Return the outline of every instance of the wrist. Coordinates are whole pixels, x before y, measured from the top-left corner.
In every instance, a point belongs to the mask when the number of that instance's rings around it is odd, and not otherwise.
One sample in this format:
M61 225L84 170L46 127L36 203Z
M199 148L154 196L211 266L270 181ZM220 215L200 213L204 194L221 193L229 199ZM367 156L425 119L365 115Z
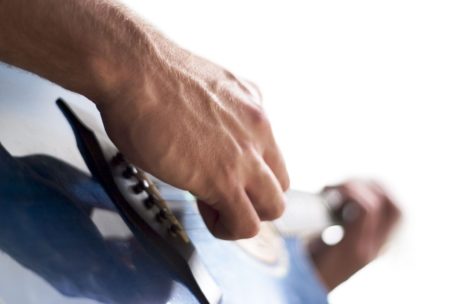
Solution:
M152 43L145 33L140 33L141 37L128 38L129 42L123 47L118 45L114 45L107 47L102 51L88 56L87 63L89 73L91 76L82 90L84 94L100 107L109 106L113 103L121 103L137 98L144 88L146 80L150 77L155 66L154 57L154 53Z

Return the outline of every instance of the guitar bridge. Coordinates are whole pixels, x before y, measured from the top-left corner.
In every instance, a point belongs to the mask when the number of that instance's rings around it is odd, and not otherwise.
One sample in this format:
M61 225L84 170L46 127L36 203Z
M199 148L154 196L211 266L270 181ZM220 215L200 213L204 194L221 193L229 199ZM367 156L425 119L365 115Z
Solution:
M195 248L180 224L160 195L157 188L144 172L133 166L119 153L112 143L101 139L90 129L84 124L67 103L60 99L56 102L73 129L78 147L93 177L97 179L113 202L122 217L136 237L143 245L150 255L158 254L165 263L190 290L196 296L200 303L219 303L222 295L219 288L204 266Z

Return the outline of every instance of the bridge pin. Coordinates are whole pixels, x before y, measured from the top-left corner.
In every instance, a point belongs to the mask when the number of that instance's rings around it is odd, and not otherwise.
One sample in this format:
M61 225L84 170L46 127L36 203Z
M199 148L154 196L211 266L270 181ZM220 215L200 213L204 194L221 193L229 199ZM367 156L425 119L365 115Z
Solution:
M176 237L180 231L181 230L179 226L174 224L173 225L172 224L168 230L169 233L172 237Z
M164 222L162 221L167 220L168 216L168 210L167 208L163 208L157 213L156 218L156 220L159 222Z
M134 193L138 194L144 191L150 187L148 182L145 180L141 180L136 184L134 185L132 189L133 189Z
M111 159L111 163L113 166L117 166L120 165L125 162L125 158L123 154L119 152Z
M144 205L146 209L151 209L155 206L156 202L154 197L152 196L154 195L150 195L150 196L146 198L143 202Z
M129 166L128 165L124 171L123 170L122 176L127 179L133 178L132 177L137 175L138 173L137 169L134 166L130 165Z

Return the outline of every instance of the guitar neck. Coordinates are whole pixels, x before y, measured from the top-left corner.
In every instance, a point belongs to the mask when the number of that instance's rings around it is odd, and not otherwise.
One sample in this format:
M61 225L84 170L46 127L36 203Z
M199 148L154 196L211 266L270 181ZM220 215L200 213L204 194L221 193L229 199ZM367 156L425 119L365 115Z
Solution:
M337 203L335 199L329 195L308 193L294 190L290 190L286 192L286 208L285 212L281 218L275 221L275 224L282 235L289 236L297 236L305 240L308 240L320 235L326 228L338 224L333 214L333 210Z

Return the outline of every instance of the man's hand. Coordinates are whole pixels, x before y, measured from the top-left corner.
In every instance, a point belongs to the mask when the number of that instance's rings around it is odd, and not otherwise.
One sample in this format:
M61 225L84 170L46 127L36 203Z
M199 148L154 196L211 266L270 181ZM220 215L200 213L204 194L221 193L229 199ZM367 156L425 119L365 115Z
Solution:
M310 246L310 251L317 270L325 285L330 291L347 279L375 258L386 241L399 219L400 215L400 211L398 207L383 189L376 183L357 180L359 181L351 181L338 186L328 187L323 191L337 190L342 197L342 210L351 210L351 212L347 212L347 222L344 223L345 234L341 242L333 246L327 246L320 240L313 241Z
M280 216L284 209L283 191L289 187L289 180L282 157L274 140L269 122L261 107L257 104L259 96L252 95L248 87L229 72L214 64L186 52L173 45L165 45L159 52L158 61L150 64L159 68L153 71L144 69L135 74L135 83L139 83L136 90L124 92L120 100L112 100L99 106L108 133L117 146L132 162L170 184L188 190L198 197L199 208L208 228L215 236L226 239L232 239L252 237L257 233L260 221L274 219Z
M257 233L260 221L276 219L284 210L283 190L288 189L289 181L282 157L274 140L268 118L257 104L258 98L250 89L225 69L183 50L114 1L102 0L16 0L12 1L0 1L0 60L33 72L93 100L100 111L107 131L112 140L128 158L143 169L173 185L190 191L199 198L199 209L208 227L215 236L226 239L250 238Z

